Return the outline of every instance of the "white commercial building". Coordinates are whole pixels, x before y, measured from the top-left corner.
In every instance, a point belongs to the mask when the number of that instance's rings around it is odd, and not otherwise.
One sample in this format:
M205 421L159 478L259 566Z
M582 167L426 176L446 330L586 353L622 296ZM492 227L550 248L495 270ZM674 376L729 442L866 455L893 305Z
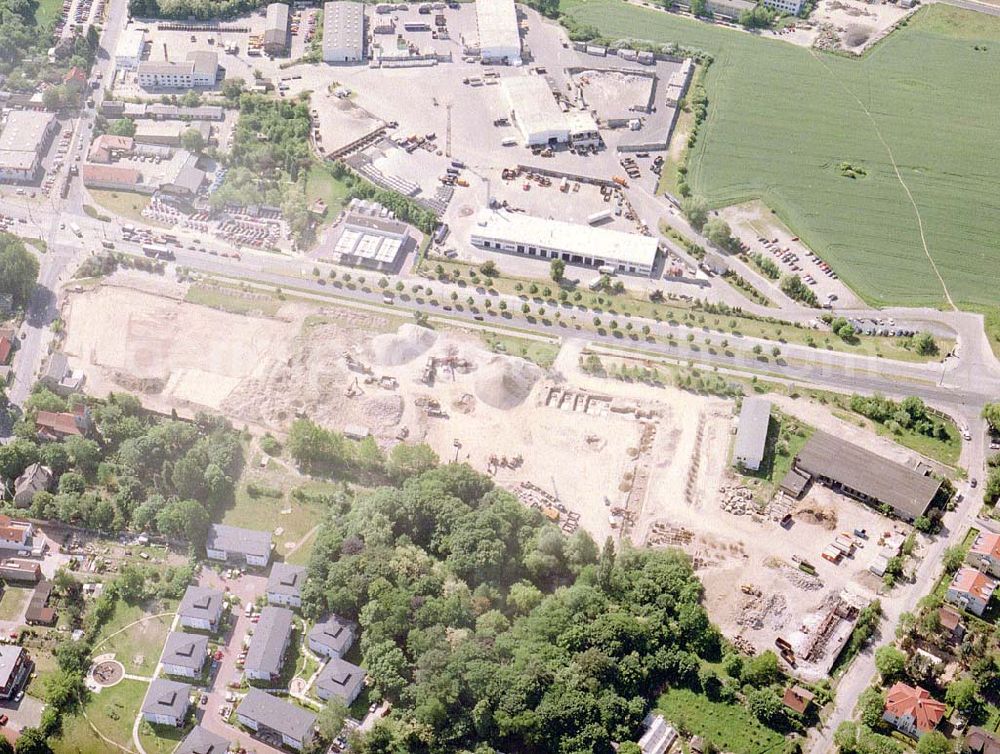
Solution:
M118 69L127 70L136 70L142 60L146 42L146 32L137 28L131 28L124 31L120 36L115 56L115 64Z
M514 0L476 0L476 10L480 52L483 61L516 65L521 65L521 42Z
M506 102L527 145L531 146L566 143L586 145L600 143L600 134L596 123L590 114L579 110L563 111L558 103L550 86L544 77L535 75L505 77L501 83Z
M137 75L139 86L145 89L173 89L210 88L216 85L218 77L218 57L216 53L204 51L193 51L188 53L185 62L157 62L145 61L138 64Z
M804 0L763 0L764 5L775 10L792 15L798 15L804 3Z
M322 58L325 63L354 63L363 61L365 57L365 26L364 3L339 0L335 2L328 2L324 7L324 13L322 47Z
M733 457L733 463L738 464L749 470L758 470L764 456L770 416L771 402L765 398L755 397L748 397L743 400L740 414Z
M482 210L471 235L471 244L481 248L549 259L560 259L567 263L594 267L611 266L618 272L648 275L652 272L658 249L657 239L651 237L503 211Z

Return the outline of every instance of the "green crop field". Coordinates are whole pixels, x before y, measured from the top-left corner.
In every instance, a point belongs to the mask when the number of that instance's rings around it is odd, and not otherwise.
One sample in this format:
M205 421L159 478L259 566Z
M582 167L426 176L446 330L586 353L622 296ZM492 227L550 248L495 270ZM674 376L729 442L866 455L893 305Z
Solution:
M615 0L563 0L560 9L575 21L597 27L604 36L676 43L711 53L715 59L705 78L710 110L689 161L689 184L715 207L759 197L839 272L844 280L871 303L946 306L944 291L930 260L934 261L956 305L996 305L996 271L1000 265L1000 163L994 152L1000 125L995 82L1000 80L1000 19L943 5L925 8L861 59L826 54ZM846 178L838 168L843 162L866 171L863 177ZM918 211L927 245L921 240Z

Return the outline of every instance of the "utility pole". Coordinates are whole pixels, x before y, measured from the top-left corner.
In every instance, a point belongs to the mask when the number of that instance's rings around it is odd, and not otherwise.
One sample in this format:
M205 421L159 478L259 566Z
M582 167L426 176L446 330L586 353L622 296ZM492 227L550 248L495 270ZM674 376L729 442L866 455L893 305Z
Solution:
M451 158L452 154L451 149L451 138L452 134L451 119L452 105L450 102L446 105L447 115L446 138L446 148L445 152L447 157Z

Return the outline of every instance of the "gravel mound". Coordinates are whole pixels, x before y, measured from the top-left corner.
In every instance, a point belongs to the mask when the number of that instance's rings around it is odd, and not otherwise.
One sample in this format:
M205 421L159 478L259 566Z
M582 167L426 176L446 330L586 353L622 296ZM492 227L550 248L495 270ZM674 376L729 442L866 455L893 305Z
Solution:
M542 376L542 370L537 366L523 359L503 356L493 357L478 373L475 382L475 393L477 398L488 405L502 409L511 409L519 405L526 399L535 383Z
M376 364L383 366L395 366L405 364L417 358L431 348L437 340L437 333L427 328L412 324L404 324L399 327L396 334L384 334L376 336L372 342L373 358Z

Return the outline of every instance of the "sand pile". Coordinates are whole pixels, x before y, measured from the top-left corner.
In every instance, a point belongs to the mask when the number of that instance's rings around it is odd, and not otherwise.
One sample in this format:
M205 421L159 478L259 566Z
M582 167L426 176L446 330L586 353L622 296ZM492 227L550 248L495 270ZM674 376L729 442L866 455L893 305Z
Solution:
M387 431L398 424L402 416L404 408L404 400L401 396L393 394L391 395L378 395L363 399L360 403L360 412L363 417L364 425L374 432Z
M396 334L384 334L376 336L372 341L373 358L375 363L384 366L395 366L405 364L420 356L433 346L437 339L437 334L432 330L412 324L404 324L399 327Z
M491 406L502 409L510 409L516 407L526 399L535 383L542 375L541 368L523 359L501 356L497 356L490 360L477 374L475 384L475 394L478 399Z

